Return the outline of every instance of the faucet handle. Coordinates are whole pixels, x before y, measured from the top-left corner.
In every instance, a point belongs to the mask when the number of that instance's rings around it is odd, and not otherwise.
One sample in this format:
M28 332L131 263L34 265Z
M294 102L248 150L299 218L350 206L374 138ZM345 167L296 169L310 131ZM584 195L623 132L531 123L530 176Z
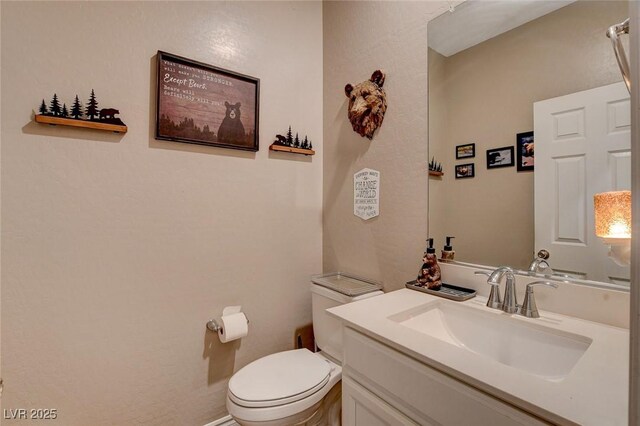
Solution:
M540 317L535 300L533 289L533 286L540 285L545 285L554 288L558 288L558 284L553 282L545 281L536 281L526 285L526 291L524 300L522 304L518 313L523 316L530 318L538 318Z
M554 288L558 288L558 284L553 282L545 281L536 281L531 283L527 284L526 289L527 292L532 292L533 290L532 286L539 285L544 285L549 286Z
M493 282L488 279L487 284L491 285L491 289L489 297L486 306L495 309L502 309L503 304L500 297L499 288L499 282ZM477 275L484 275L488 277L492 276L492 272L486 271L475 271L474 274Z

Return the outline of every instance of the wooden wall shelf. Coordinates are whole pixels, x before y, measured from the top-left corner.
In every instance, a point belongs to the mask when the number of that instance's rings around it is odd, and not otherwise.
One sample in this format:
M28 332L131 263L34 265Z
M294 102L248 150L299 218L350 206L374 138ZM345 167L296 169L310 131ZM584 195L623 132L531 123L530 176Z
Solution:
M430 176L441 177L445 174L442 172L432 171L430 171L428 172Z
M105 131L110 131L118 133L126 133L128 129L126 125L121 125L113 124L97 121L82 120L59 117L44 115L35 115L35 121L42 124L57 125L61 125L75 127L86 128Z
M314 155L315 151L311 149L293 148L295 147L284 146L280 145L272 144L269 149L274 151L287 152L306 155Z

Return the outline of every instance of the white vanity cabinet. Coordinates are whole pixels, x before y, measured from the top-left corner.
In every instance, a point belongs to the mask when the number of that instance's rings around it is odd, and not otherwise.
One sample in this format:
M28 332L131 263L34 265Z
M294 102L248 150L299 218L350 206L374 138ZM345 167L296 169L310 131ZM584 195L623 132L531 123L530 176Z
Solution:
M343 426L412 425L469 425L480 426L537 425L548 424L529 414L421 363L353 329L344 327L343 391Z
M407 289L401 289L368 299L331 308L327 312L343 322L343 399L344 425L395 425L402 424L470 426L535 425L545 424L599 426L622 426L628 424L628 395L629 335L628 330L543 311L539 319L525 318L488 308L482 298L456 302Z

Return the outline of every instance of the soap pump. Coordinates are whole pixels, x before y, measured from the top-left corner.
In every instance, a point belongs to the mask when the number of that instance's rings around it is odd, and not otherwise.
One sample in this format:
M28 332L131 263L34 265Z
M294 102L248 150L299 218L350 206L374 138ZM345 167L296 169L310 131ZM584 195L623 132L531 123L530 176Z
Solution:
M425 241L427 241L427 246L425 250L425 254L435 254L435 248L433 247L434 241L434 239L433 238L429 238Z
M441 273L435 252L436 251L433 247L433 237L426 240L428 244L423 257L423 264L419 272L417 279L419 285L426 287L433 290L439 290L442 284L441 277Z
M443 249L441 253L441 260L447 260L449 261L454 260L455 252L451 244L451 239L456 238L451 236L447 236L446 238L446 242Z

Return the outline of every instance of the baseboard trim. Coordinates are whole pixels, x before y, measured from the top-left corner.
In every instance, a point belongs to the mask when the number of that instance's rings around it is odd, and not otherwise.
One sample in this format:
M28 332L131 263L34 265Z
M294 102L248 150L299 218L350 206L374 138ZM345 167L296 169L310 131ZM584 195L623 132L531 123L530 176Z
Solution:
M230 415L228 415L224 417L216 420L205 425L203 426L239 426L233 419Z

